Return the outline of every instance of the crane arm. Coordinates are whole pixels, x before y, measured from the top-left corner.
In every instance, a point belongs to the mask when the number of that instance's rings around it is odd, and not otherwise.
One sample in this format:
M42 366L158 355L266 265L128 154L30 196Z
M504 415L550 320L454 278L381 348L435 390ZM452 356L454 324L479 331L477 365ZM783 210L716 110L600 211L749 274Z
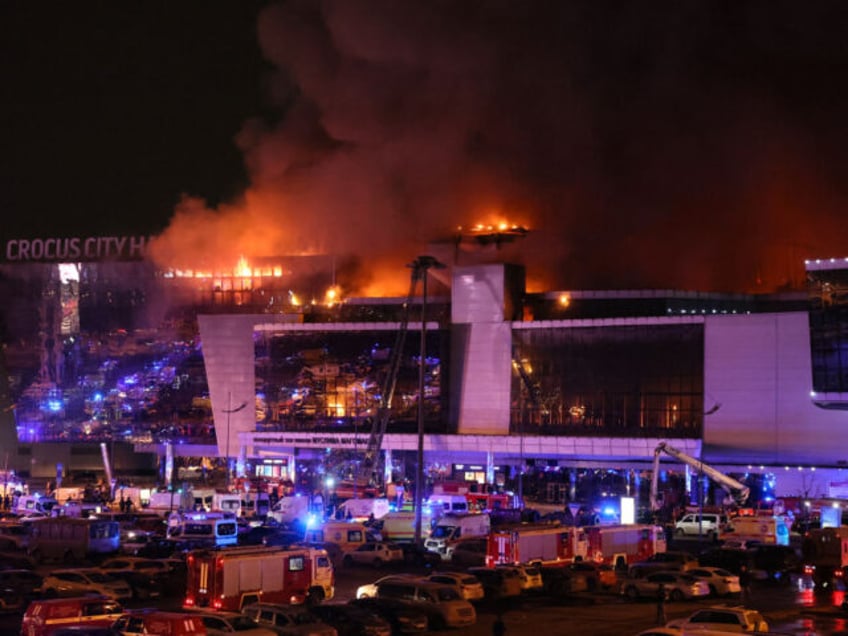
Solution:
M368 444L356 477L359 481L367 483L374 478L374 472L378 469L383 440L391 414L391 409L404 348L405 341L409 325L409 315L417 284L426 273L426 267L429 263L420 263L416 262L412 266L409 292L406 301L402 307L401 318L394 345L391 351L387 372L382 384L380 398L376 416L372 424Z
M700 460L689 455L662 441L654 450L654 463L651 487L650 504L653 511L659 509L657 493L657 484L660 454L664 452L694 469L706 475L715 482L728 489L732 498L740 505L746 502L751 491L748 487L737 480L721 472Z

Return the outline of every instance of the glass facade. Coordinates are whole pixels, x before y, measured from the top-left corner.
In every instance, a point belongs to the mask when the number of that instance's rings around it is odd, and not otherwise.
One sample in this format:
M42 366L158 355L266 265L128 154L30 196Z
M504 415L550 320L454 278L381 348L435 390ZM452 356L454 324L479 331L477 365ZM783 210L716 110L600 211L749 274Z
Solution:
M810 303L809 314L813 384L813 390L819 393L848 393L848 269L820 269L807 272Z
M395 344L397 331L375 331L255 333L257 394L257 426L259 430L296 430L329 429L369 431L377 412L389 372L391 351ZM420 331L410 331L405 340L394 392L389 432L414 432L417 428L418 411ZM438 331L427 331L424 386L424 419L427 432L444 432L443 373L448 338Z
M627 437L697 437L701 434L703 418L704 327L700 324L645 325L566 328L515 329L513 359L514 370L511 397L511 428L514 433Z

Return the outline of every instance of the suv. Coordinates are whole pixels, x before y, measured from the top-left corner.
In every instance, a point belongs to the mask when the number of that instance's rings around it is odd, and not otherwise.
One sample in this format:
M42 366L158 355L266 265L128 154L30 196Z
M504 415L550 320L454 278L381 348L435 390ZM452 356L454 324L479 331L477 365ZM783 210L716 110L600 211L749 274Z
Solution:
M253 603L242 608L242 613L255 621L261 626L273 628L278 634L284 634L294 636L337 636L338 632L335 628L322 622L312 613L301 606L269 603Z
M463 627L475 624L477 619L475 607L468 601L463 599L459 591L453 586L431 582L420 579L398 580L393 579L377 584L377 598L392 598L410 602L416 607L423 609L427 613L430 627L434 629Z
M704 535L709 536L714 540L718 539L719 532L725 528L727 524L727 518L723 515L715 513L690 513L681 518L675 525L675 533L678 535Z
M699 610L695 612L687 618L674 620L668 623L667 627L683 630L689 628L701 630L714 629L720 631L747 632L767 632L769 628L767 623L759 611L740 607L712 607Z
M699 566L699 560L687 552L679 551L667 551L655 553L643 561L638 562L631 565L628 571L629 577L640 577L652 572L672 570L684 571Z

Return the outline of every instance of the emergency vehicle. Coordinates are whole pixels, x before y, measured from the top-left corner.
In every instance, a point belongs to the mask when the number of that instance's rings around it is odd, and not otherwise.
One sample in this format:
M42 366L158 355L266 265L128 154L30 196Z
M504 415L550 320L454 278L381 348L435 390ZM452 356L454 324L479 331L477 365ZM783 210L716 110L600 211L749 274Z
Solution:
M790 533L789 525L784 517L780 515L764 515L757 514L753 515L736 516L729 519L727 526L719 534L719 540L734 540L755 541L762 544L773 545L789 545Z
M486 566L491 567L501 564L537 563L546 564L566 564L586 557L588 545L585 528L565 526L557 524L526 524L496 529L489 533L486 560Z
M829 527L810 530L804 537L802 545L805 573L813 578L818 587L827 587L832 584L834 589L844 587L848 578L848 527Z
M310 548L295 549L273 548L262 546L246 546L216 550L198 550L190 552L187 558L187 587L184 608L210 608L216 610L240 611L246 605L259 602L289 604L304 603L309 595L313 577Z
M79 630L111 627L123 614L123 607L117 602L102 596L87 596L82 597L42 600L35 600L30 603L22 619L21 636L50 636L59 631L73 628Z
M620 567L624 565L642 561L656 553L666 552L667 547L664 530L661 526L637 524L633 525L606 525L586 526L581 529L585 531L588 544L586 558L597 563Z

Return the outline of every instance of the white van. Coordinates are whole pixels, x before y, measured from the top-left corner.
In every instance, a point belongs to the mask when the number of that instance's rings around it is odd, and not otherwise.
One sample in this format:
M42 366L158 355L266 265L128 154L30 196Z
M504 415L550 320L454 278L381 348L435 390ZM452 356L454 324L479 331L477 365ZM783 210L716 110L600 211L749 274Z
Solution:
M338 506L338 512L341 516L337 518L361 522L368 520L372 516L377 520L384 518L390 512L390 506L387 498L357 498L346 500Z
M42 496L37 494L35 495L23 495L18 497L14 512L20 515L24 515L38 513L49 516L52 512L53 508L58 506L57 500L51 497Z
M463 514L469 512L469 505L467 497L463 494L434 493L428 499L425 504L430 510L433 517L437 518L445 514L451 513L456 514Z
M370 531L365 525L359 523L339 521L327 521L322 525L315 528L306 529L305 542L310 543L324 543L328 542L336 544L346 553L354 550L366 543L369 539L368 535Z
M491 520L489 515L485 513L471 513L469 514L446 514L439 519L424 544L427 549L440 554L444 560L450 560L454 545L462 539L470 537L487 537L491 529Z

